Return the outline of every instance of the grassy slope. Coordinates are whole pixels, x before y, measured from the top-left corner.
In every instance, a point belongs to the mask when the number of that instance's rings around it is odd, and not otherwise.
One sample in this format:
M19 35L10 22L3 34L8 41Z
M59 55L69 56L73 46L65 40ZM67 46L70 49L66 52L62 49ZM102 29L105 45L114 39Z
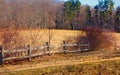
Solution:
M83 36L85 33L81 31L71 30L50 30L50 37L51 43L52 45L62 43L64 39L65 40L68 40L69 38L73 38L78 36L79 35ZM37 42L36 43L40 42L39 43L43 42L41 43L46 42L49 40L49 30L45 29L47 30L42 30L44 29L40 30L36 30L28 31L30 30L21 31L21 34L23 34L23 36L28 35L28 36L32 35L32 36L37 34L39 36L37 37L36 38ZM28 38L30 38L29 36ZM27 34L24 34L25 33Z
M43 43L48 42L49 38L49 30L45 29L39 29L41 30L35 29L33 30L19 30L17 31L19 35L19 37L17 37L17 43L20 43L17 45L22 44L20 45L25 45L25 46L29 44L34 45L44 46L43 45ZM52 29L51 31L50 29L50 37L51 37L50 39L51 45L54 45L63 43L63 40L67 41L65 40L70 40L70 41L75 43L75 40L77 39L75 39L78 35L83 36L85 35L85 32L81 31L73 30L56 30ZM115 39L109 39L114 41L113 42L113 43L116 42L120 44L120 34L118 33L111 33L114 38ZM2 44L3 36L2 36L3 34L1 33L6 32L4 33L9 33L11 30L7 32L6 31L0 30L0 44ZM11 31L14 32L16 31Z
M26 45L30 44L32 45L36 45L43 46L43 43L48 42L49 38L49 30L47 29L43 29L37 30L39 29L35 29L33 30L19 30L17 31L19 35L18 39L17 37L17 41L19 44ZM81 31L73 30L56 30L52 29L51 31L50 29L50 37L51 37L50 39L51 45L54 45L63 43L63 40L67 41L65 40L70 40L70 41L75 43L75 40L77 39L75 39L78 35L83 36L85 35L85 32ZM113 35L111 36L115 38L111 39L109 40L113 40L113 43L116 42L120 44L120 34L118 33L109 33ZM4 34L2 34L3 32L8 33L10 32L11 30L7 32L2 30L0 30L0 43L1 45L2 43L1 39L2 40L3 40L2 35ZM11 31L13 32L14 32L16 31ZM107 33L109 36L108 32Z
M58 66L56 67L49 67L40 69L36 69L21 71L16 72L12 73L7 73L10 75L120 75L120 60L113 60L115 61L111 60L113 61L109 61L95 62L87 63L75 65Z
M39 29L41 30L37 29L33 29L35 30L18 30L17 33L18 33L17 36L19 33L19 37L17 38L17 42L18 40L20 44L22 40L22 43L27 44L33 43L34 41L35 45L43 45L44 42L48 42L49 38L49 30L47 29ZM50 29L50 35L51 45L60 44L64 41L62 40L68 40L68 39L77 37L79 35L83 36L86 34L84 32L75 30L56 30L52 29L51 31ZM3 38L2 39L3 35L2 37L3 33L2 35L3 32L8 33L13 32L14 33L17 31L11 31L13 30L7 31L0 30L0 43L1 45L1 41Z

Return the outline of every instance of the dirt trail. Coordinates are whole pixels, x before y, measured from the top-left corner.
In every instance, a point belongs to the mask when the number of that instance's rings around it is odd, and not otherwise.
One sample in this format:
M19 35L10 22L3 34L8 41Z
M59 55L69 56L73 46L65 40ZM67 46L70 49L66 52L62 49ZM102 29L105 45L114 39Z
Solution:
M0 73L4 73L11 72L20 71L29 69L33 69L42 68L56 66L69 65L80 64L91 63L96 62L109 61L116 60L120 60L120 57L114 57L116 58L104 59L92 61L83 61L83 62L80 60L74 60L76 59L72 60L67 60L57 61L43 62L35 64L36 63L31 64L21 65L13 65L5 66L0 68Z

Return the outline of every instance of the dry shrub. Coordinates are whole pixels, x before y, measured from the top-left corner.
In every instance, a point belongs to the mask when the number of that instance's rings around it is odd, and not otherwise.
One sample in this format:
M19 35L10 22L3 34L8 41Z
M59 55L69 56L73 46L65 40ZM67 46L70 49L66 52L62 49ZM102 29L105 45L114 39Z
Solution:
M23 48L25 44L24 43L25 40L21 34L20 36L20 31L18 30L3 30L1 35L2 39L1 41L3 46L4 46L4 49L10 49L8 50L12 49L10 50L15 49Z
M111 32L109 32L106 34L107 33L98 28L93 27L89 27L85 29L86 35L87 36L81 37L80 37L78 41L84 43L89 43L89 46L90 50L101 50L102 49L107 50L111 50L113 44L112 39L113 39L111 35L109 35L107 34Z

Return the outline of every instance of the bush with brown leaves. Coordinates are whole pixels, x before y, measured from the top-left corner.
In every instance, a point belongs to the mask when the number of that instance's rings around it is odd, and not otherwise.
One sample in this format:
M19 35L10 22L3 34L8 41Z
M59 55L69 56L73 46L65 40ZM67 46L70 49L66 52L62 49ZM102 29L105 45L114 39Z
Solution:
M107 33L102 30L98 28L90 27L86 28L84 31L86 32L86 36L82 37L81 36L78 40L78 42L87 43L89 43L89 49L92 50L103 50L101 49L107 50L111 50L113 44L112 39L113 39L111 35L107 35L111 33L109 32L107 32Z

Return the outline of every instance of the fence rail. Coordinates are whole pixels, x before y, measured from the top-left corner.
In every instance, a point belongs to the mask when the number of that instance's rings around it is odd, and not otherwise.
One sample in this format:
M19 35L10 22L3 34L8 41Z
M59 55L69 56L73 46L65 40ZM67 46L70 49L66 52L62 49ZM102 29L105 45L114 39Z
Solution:
M4 50L4 53L8 53L8 52L12 53L17 52L23 52L27 50L25 49L21 49L17 50Z
M34 57L47 54L58 53L65 53L65 54L70 52L71 53L76 52L85 51L89 50L89 44L76 44L78 43L74 44L68 44L64 41L63 40L63 44L58 44L49 46L47 42L45 46L33 46L33 47L29 45L28 44L27 48L20 49L14 50L4 50L4 47L0 46L0 64L2 64L6 61L8 60L12 60L22 58L28 58L29 61L31 61L31 58ZM76 47L76 49L69 50L68 47ZM60 50L54 49L56 50L53 49L52 51L52 48L61 48ZM81 48L81 47L85 47L86 48Z

